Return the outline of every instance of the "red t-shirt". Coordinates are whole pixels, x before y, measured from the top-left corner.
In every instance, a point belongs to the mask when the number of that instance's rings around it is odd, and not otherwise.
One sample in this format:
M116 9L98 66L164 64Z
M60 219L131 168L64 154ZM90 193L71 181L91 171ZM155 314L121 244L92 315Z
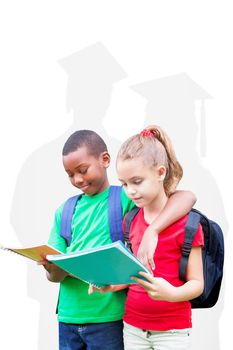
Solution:
M159 300L154 300L150 298L145 290L140 286L136 284L129 286L125 309L124 321L131 325L142 329L151 330L163 330L192 328L191 311L191 305L189 301L181 302L170 302ZM154 277L162 277L175 286L180 286L185 283L179 279L179 266L181 254L181 247L184 241L184 227L187 220L187 215L158 234L158 242L154 257L155 266ZM144 212L142 207L132 222L130 232L130 239L132 246L132 250L136 256L144 232L148 225L144 218ZM203 246L203 233L200 225L198 231L194 239L193 246Z

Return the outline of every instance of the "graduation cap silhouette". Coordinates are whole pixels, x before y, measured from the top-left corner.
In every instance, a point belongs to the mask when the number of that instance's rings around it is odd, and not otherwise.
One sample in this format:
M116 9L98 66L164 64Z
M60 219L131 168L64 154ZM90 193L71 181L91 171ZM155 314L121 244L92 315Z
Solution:
M122 68L106 48L101 42L96 42L98 43L93 44L62 59L58 61L62 67L70 77L79 77L81 82L82 78L93 81L102 80L108 81L109 83L113 83L124 79L127 75Z
M164 77L158 79L147 81L130 87L148 100L148 107L150 104L150 110L153 112L154 118L153 122L156 123L156 118L160 113L164 118L165 111L169 110L169 114L174 111L173 115L169 115L170 120L175 116L177 124L184 122L191 124L192 120L187 120L187 118L193 115L194 117L194 112L185 116L180 113L181 110L194 110L195 102L200 99L201 103L201 109L200 116L201 120L200 125L200 133L201 151L202 155L205 155L206 147L206 136L205 105L204 107L205 100L212 97L202 88L185 73L180 73L175 75ZM183 121L178 119L183 115ZM161 125L163 128L163 120ZM186 122L184 119L186 116Z
M86 107L91 104L98 106L102 101L109 101L109 98L113 84L127 77L127 75L120 65L101 42L97 42L58 61L61 66L68 75L67 90L67 109L73 108L77 111L81 104Z

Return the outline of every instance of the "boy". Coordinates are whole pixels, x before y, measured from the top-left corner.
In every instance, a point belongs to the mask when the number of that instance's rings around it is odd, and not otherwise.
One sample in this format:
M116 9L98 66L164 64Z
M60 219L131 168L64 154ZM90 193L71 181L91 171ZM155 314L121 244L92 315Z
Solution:
M109 184L107 176L107 169L110 163L110 157L106 145L100 136L91 130L80 130L70 135L63 148L63 162L64 168L68 175L72 185L81 190L84 194L79 201L72 218L72 241L68 248L65 241L60 235L60 226L62 211L64 204L59 207L55 214L54 224L49 239L49 244L63 252L71 252L104 245L111 242L108 219L108 204ZM53 282L60 282L60 290L58 306L59 336L59 350L85 349L118 350L123 350L122 319L126 294L124 290L108 294L94 293L88 296L88 284L71 277L64 271L46 261L41 262L47 271L47 278ZM193 194L189 192L176 192L168 201L167 205L163 211L151 225L145 233L141 248L142 255L141 259L145 264L149 265L155 249L157 240L157 234L170 224L186 214L191 208L195 202ZM124 216L134 205L122 189L121 201Z

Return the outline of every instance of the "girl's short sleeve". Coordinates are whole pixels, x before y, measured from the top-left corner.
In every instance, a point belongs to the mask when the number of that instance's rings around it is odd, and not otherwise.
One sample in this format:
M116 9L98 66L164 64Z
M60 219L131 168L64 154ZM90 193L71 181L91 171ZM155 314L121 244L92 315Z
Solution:
M203 230L201 225L199 225L197 232L195 235L192 246L194 247L197 246L204 246L204 235Z

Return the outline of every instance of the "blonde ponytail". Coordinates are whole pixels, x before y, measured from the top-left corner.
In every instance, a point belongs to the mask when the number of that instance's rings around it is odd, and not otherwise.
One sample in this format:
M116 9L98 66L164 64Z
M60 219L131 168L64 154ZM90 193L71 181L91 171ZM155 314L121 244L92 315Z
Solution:
M166 176L164 180L164 186L165 192L168 196L172 194L175 190L183 175L183 170L179 162L178 161L170 139L164 130L161 129L161 127L155 125L151 125L146 128L146 129L151 131L155 136L160 143L164 146L167 156L167 171Z

